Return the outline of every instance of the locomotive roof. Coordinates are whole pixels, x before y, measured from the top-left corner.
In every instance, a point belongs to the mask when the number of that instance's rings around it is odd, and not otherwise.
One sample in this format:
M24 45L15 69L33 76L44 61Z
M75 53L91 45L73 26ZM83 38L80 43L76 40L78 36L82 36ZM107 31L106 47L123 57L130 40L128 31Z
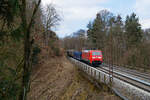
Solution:
M92 52L97 51L95 52L100 51L102 50L82 50L83 52L87 52L92 51Z

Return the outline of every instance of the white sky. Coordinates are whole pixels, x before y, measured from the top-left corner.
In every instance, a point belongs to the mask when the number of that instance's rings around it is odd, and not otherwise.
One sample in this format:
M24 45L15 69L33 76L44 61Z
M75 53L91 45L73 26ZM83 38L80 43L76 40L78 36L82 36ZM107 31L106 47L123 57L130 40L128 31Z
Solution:
M57 29L56 32L59 37L63 37L72 33L80 29L86 29L86 25L87 25L89 21L95 18L97 12L103 9L106 9L115 14L121 14L123 18L125 18L127 14L132 14L130 13L135 12L139 17L141 25L142 23L142 28L150 28L150 0L42 0L43 6L44 6L47 4L51 3L55 5L58 11L61 15L63 19L63 21L61 21L60 25Z

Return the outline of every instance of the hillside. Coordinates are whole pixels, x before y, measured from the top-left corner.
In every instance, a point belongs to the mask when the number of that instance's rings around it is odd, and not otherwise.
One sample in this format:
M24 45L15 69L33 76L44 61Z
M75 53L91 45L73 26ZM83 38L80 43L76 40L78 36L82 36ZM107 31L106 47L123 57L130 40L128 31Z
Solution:
M77 69L77 68L68 61L67 58L63 57L59 58L57 57L53 57L55 58L50 58L46 60L41 64L39 65L38 69L34 72L33 72L30 92L28 96L29 96L28 99L31 100L120 100L119 98L112 94L107 92L108 91L104 92L104 90L99 90L89 81L84 77L82 75Z

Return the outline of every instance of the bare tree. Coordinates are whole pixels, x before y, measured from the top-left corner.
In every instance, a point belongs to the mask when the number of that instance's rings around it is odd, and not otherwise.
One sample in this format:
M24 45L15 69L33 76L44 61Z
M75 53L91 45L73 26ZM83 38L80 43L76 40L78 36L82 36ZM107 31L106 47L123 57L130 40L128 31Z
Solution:
M45 28L44 32L45 44L48 45L49 38L50 36L49 31L51 31L53 27L54 28L58 25L59 25L60 20L61 22L61 18L59 14L58 14L56 9L53 4L48 4L45 9L43 15L42 19L44 24Z

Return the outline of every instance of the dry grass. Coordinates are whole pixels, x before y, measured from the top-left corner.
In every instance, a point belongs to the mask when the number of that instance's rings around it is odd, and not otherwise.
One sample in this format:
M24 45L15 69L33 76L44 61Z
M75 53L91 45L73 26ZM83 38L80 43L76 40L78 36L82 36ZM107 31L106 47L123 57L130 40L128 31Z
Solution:
M29 94L28 95L28 100L119 100L119 98L107 92L103 92L103 90L100 90L98 89L91 83L81 75L80 75L78 70L64 57L60 58L51 58L43 62L38 69L34 72L32 76L31 89Z

